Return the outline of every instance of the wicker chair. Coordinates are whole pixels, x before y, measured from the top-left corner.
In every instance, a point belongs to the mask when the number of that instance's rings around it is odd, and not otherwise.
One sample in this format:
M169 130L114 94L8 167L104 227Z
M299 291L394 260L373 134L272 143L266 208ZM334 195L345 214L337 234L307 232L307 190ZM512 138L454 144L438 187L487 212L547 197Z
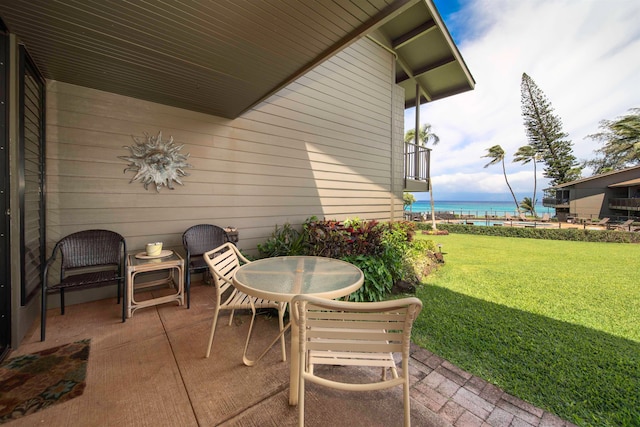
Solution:
M124 282L126 247L125 239L119 234L108 230L87 230L70 234L56 243L51 256L45 264L41 298L41 341L45 341L47 294L60 292L60 299L61 315L65 314L65 291L71 291L117 284L117 303L120 303L121 292ZM60 267L60 279L58 283L52 285L48 283L48 273L59 252L61 256ZM123 302L122 321L125 321L125 305Z
M186 253L185 274L185 285L187 296L187 308L190 308L190 294L191 274L196 273L202 273L209 274L209 268L203 258L203 253L220 246L229 241L228 236L225 230L219 226L208 224L199 224L189 228L184 232L182 237L184 249Z

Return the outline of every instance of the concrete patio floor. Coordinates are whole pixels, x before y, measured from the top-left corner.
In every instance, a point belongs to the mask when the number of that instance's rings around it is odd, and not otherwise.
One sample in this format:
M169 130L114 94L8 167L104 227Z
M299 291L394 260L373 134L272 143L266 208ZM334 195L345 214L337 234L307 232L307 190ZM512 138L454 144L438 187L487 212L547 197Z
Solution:
M174 303L139 310L124 324L120 322L121 307L112 299L70 306L63 317L56 308L48 311L46 342L39 342L39 322L32 327L20 346L9 357L32 352L91 337L86 389L83 395L66 402L10 422L11 426L282 426L298 425L298 409L288 405L289 363L283 361L275 347L254 367L243 366L241 356L250 318L247 313L236 314L232 325L228 327L228 312L220 315L211 357L204 357L213 310L213 287L198 283L192 286L190 310ZM573 426L555 416L507 394L483 380L467 373L439 357L416 346L412 346L411 375L411 421L414 426ZM306 389L306 426L402 426L402 388L367 393L339 392L310 384ZM258 316L250 349L256 354L277 334L277 319L265 314ZM342 368L337 367L328 374L343 375ZM380 374L376 371L358 373L365 376Z

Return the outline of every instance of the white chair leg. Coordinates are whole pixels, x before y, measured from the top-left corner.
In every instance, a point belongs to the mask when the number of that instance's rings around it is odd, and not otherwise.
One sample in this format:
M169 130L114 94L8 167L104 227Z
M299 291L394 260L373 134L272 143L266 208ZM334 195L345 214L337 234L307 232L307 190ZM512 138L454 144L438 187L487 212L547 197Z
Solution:
M232 322L235 310L231 310L230 314L229 321L228 325L231 326L232 324Z
M284 316L286 309L287 303L279 303L279 308L278 312L279 318L279 328L281 332L282 333L284 329ZM284 334L282 334L281 337L281 344L282 360L286 362L286 347Z
M255 361L248 359L246 355L249 343L252 333L252 331L256 315L256 311L255 306L253 299L250 299L250 303L252 312L252 316L243 352L243 363L247 366L252 366L263 356L261 356Z
M215 307L217 308L214 311L214 315L211 330L205 357L207 358L210 356L210 352L211 350L215 332L219 311L219 307Z
M252 331L253 326L256 315L256 311L254 303L252 298L251 303L251 308L253 313L246 342L243 353L243 363L247 366L252 366L262 359L271 348L276 344L278 340L282 340L284 343L284 333L291 327L291 321L285 326L282 325L283 321L282 317L281 323L280 332L273 340L263 351L257 358L253 360L248 358L246 355L249 343L251 337ZM283 352L284 360L286 360L286 352Z
M410 427L411 423L410 414L410 390L408 376L403 385L403 393L404 415L404 427Z
M299 427L304 427L305 420L304 419L304 404L305 388L305 384L303 376L305 364L304 360L306 359L305 355L300 354L300 367L299 376L298 397L299 421L298 423Z
M245 345L245 349L243 355L243 363L247 366L253 366L266 355L266 354L276 343L279 340L283 337L285 332L290 328L292 322L288 322L284 327L271 343L267 346L259 356L254 360L248 359L246 356L246 351L248 346L250 335L247 337L247 341ZM253 325L253 319L250 327L251 329ZM251 331L248 333L251 334Z

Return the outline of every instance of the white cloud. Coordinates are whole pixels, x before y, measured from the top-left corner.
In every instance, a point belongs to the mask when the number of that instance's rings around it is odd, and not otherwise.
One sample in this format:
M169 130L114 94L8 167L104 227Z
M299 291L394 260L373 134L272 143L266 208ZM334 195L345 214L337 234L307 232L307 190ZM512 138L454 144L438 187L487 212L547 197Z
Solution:
M526 72L546 95L574 145L574 155L580 160L591 158L598 144L584 137L597 131L599 122L604 119L612 120L627 113L630 108L640 107L640 25L640 2L636 0L518 0L470 0L454 18L455 29L465 23L464 32L457 35L459 49L476 81L476 90L425 105L421 108L421 121L431 123L441 142L432 151L432 173L436 200L450 200L456 193L456 188L475 189L482 193L508 194L501 167L497 165L482 168L490 160L482 157L488 148L499 143L507 153L507 174L515 192L527 194L532 191L532 166L512 163L511 159L517 148L527 143L521 116L520 87L522 73ZM414 122L412 109L405 115L405 127L410 128ZM546 180L539 180L538 189L546 187Z

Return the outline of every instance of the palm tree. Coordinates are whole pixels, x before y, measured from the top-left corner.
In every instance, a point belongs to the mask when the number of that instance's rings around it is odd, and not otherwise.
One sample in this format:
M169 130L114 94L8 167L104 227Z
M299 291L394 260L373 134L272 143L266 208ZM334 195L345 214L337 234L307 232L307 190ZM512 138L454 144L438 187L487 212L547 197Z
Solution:
M493 164L501 163L505 180L514 200L518 214L518 216L521 212L520 206L514 193L508 181L506 172L505 163L505 153L503 149L500 145L495 145L487 150L488 154L481 157L487 157L493 159L483 167L485 168Z
M437 145L439 142L439 137L431 131L432 127L431 124L425 123L419 128L418 133L418 141L416 141L415 134L415 129L409 129L405 134L405 142L415 142L416 144L426 146L430 141L433 145Z
M532 203L532 199L528 197L524 197L522 201L520 202L520 206L525 213L529 212L533 214L535 217L535 212L534 203Z
M412 208L412 204L416 202L416 200L413 194L409 192L404 192L403 195L403 206L406 210L406 207Z
M415 144L425 146L430 142L434 145L437 145L439 141L439 137L431 131L431 124L425 123L418 129L418 137L416 141L415 129L408 130L405 134L405 142L410 142L415 141ZM432 186L432 180L429 171L428 187L430 195L431 213L432 226L433 230L436 230L435 214L434 209L434 200Z
M539 160L540 155L535 150L532 146L526 145L519 148L514 155L514 162L519 162L523 164L523 165L533 161L534 183L533 192L533 196L531 200L531 209L525 209L525 211L531 211L533 216L537 216L535 210L536 199L537 185L537 179L536 164Z
M640 108L631 108L628 114L613 121L609 120L604 120L600 122L599 127L602 131L586 137L603 143L603 147L594 151L598 156L594 159L586 161L585 165L592 168L594 174L599 174L611 171L619 170L629 166L640 164Z

